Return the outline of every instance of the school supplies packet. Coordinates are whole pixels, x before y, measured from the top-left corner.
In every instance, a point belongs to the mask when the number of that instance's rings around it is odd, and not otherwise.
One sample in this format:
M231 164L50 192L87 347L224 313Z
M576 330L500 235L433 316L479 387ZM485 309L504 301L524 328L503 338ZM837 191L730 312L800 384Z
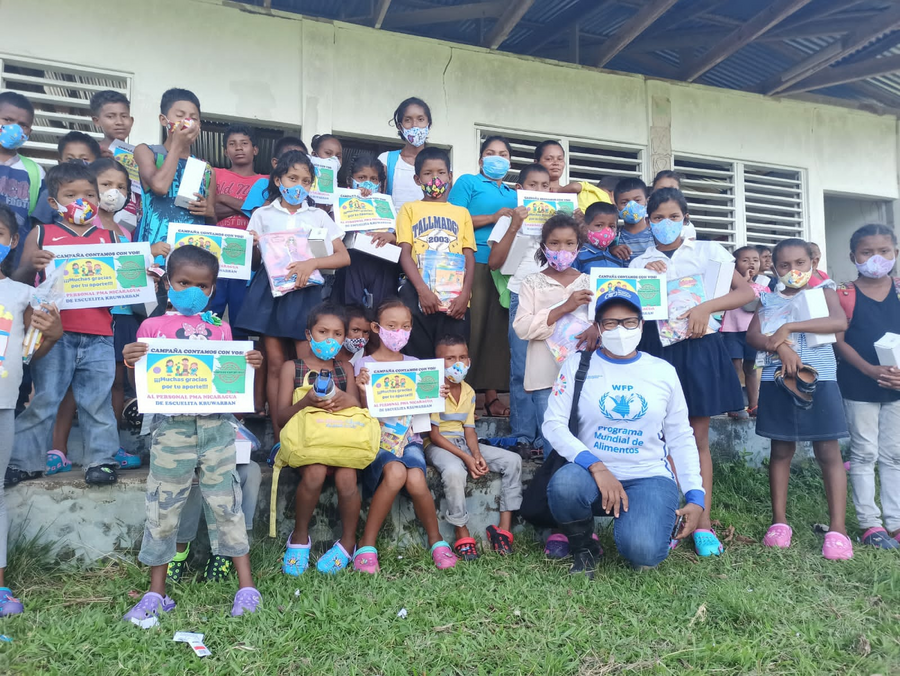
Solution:
M461 294L465 273L465 258L463 254L440 251L426 250L420 258L420 271L424 282L435 294L439 298L441 311L447 312L453 300Z
M829 315L823 287L812 288L808 288L793 296L786 296L776 292L767 294L766 305L760 307L758 313L761 333L770 337L782 326L787 323L827 317ZM788 345L798 353L800 352L800 336L805 334L807 347L816 348L836 342L835 334L819 334L795 332L790 334ZM761 351L757 353L756 366L761 367L780 364L781 360L777 354Z
M380 444L380 449L389 452L398 457L402 457L405 448L412 433L412 415L400 416L380 419L382 430Z
M689 319L680 317L686 312L707 300L702 274L667 281L667 293L668 319L658 321L658 331L661 344L666 347L689 338ZM708 327L707 333L711 332L712 327ZM715 322L711 317L710 324Z
M307 238L303 233L292 231L265 234L259 237L259 247L269 280L273 297L279 297L295 289L296 275L287 271L291 263L310 260L314 257L311 252ZM317 270L310 275L307 286L324 284L324 279L321 273Z
M53 304L58 308L63 306L65 299L64 282L65 266L60 266L52 271L47 277L32 293L31 306L34 312L47 312L41 304ZM42 342L43 336L41 331L29 325L24 338L22 352L23 363L29 364Z
M900 335L894 333L886 332L874 345L880 366L890 366L895 367L900 366Z
M552 335L547 340L547 345L558 364L562 364L571 354L577 351L578 340L577 336L584 332L592 323L570 313L566 313L556 321Z

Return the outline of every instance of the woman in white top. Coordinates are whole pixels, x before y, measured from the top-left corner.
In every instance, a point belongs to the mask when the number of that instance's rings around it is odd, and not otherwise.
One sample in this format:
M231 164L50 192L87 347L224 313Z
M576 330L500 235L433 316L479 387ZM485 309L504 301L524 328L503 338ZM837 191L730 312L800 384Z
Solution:
M391 196L395 207L398 211L407 202L420 200L423 196L422 190L414 181L416 157L424 148L432 123L432 115L428 103L417 97L410 97L401 102L393 114L393 122L398 134L405 144L402 149L383 153L377 157L385 165L387 172L386 188L385 192Z

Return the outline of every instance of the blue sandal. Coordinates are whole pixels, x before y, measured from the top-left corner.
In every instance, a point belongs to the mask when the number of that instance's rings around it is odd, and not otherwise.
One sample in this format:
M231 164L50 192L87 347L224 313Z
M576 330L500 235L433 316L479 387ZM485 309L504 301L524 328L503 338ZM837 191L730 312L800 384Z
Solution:
M705 529L696 529L693 534L695 550L699 556L704 557L719 556L725 549L713 531Z
M45 475L49 476L64 472L69 472L72 468L72 464L62 452L57 450L50 450L47 454Z
M322 573L329 574L336 574L347 567L351 563L352 557L341 544L338 540L327 552L320 557L317 563L317 570Z
M282 564L282 570L284 574L299 577L308 568L311 545L311 539L308 538L308 543L305 545L297 545L292 543L290 539L288 541Z

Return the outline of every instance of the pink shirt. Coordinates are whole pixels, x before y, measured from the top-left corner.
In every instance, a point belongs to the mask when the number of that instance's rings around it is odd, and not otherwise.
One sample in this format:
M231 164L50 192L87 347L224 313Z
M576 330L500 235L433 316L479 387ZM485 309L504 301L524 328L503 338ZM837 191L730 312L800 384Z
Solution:
M226 169L215 169L217 194L232 197L243 203L247 196L251 187L263 176L259 175L243 176ZM250 219L243 214L236 214L225 218L217 222L217 226L246 230Z
M149 318L142 322L137 332L137 338L162 338L196 340L210 340L229 341L233 339L229 324L223 321L219 327L202 320L202 315L185 316L175 312L168 312L162 316Z

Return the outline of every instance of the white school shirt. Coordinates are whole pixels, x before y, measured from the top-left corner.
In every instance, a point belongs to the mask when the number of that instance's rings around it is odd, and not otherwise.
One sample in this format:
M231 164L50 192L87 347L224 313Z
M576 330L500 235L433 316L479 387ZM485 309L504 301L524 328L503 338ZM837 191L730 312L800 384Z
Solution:
M18 398L23 372L22 349L25 332L24 315L30 304L33 288L9 278L0 280L0 357L4 357L0 364L0 409L15 409Z
M563 457L587 469L597 461L602 461L619 481L657 476L677 481L666 456L671 456L678 471L677 480L688 501L702 504L698 497L703 491L697 445L689 422L686 401L675 369L668 362L642 352L627 360L612 360L597 350L592 356L578 406L579 432L577 438L568 430L575 376L580 362L580 355L572 355L563 365L550 396L542 427L543 438Z
M675 250L671 258L657 249L656 245L651 246L642 254L631 261L628 267L643 269L649 263L655 261L663 261L667 267L666 274L668 282L690 276L704 273L708 262L713 261L729 263L734 261L734 257L721 245L715 242L700 240L684 239L682 245Z
M522 283L528 275L541 271L545 267L538 264L534 257L535 253L540 246L539 238L525 235L520 232L516 236L528 239L529 246L513 275L509 278L507 287L510 292L518 294ZM502 240L508 230L511 223L511 218L507 216L499 219L490 232L487 242L490 246Z
M302 231L307 236L312 228L323 228L327 230L328 241L343 238L344 234L343 229L332 220L325 211L311 206L305 203L293 214L283 207L279 198L276 201L255 211L251 217L247 229L254 231L261 235L277 232L294 231Z
M400 208L408 202L421 200L423 196L423 191L415 182L414 178L415 172L415 167L399 157L395 165L394 174L392 178L392 192L391 196L395 209L399 212ZM376 158L387 168L388 164L388 152L384 152Z

